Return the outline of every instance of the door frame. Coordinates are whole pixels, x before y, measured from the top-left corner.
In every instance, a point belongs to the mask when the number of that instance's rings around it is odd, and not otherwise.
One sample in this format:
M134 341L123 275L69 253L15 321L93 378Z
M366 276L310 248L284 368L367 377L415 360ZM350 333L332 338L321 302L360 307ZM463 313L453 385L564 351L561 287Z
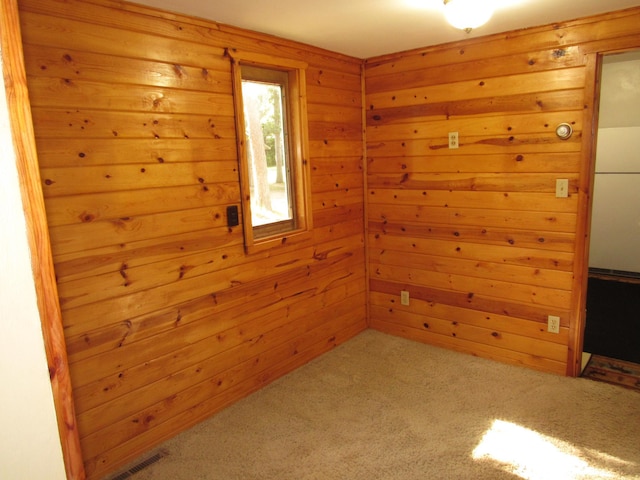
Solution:
M586 308L590 242L596 155L602 68L603 58L608 55L623 53L640 49L640 41L636 40L627 45L618 45L616 49L600 50L585 54L585 75L584 100L585 110L583 118L582 141L582 167L580 172L578 190L578 219L576 232L573 293L569 337L569 348L566 375L575 377L580 375L582 368L582 357L584 342L584 333L586 322Z

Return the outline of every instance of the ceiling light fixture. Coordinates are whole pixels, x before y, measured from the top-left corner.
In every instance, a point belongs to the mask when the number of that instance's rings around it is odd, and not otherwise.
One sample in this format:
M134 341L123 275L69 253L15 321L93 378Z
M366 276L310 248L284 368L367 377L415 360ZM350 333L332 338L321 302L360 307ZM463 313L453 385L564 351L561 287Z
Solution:
M491 17L493 13L493 9L490 2L486 0L444 0L444 11L445 17L450 24L456 28L466 31L468 34L473 29L485 24Z

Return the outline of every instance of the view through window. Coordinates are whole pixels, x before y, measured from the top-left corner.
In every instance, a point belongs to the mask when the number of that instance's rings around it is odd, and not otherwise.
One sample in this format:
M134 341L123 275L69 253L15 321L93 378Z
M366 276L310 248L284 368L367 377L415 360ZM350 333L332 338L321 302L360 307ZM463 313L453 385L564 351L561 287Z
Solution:
M291 176L290 154L287 115L288 79L288 72L256 67L242 66L242 91L249 184L251 203L251 220L256 238L295 228L294 222L295 218Z

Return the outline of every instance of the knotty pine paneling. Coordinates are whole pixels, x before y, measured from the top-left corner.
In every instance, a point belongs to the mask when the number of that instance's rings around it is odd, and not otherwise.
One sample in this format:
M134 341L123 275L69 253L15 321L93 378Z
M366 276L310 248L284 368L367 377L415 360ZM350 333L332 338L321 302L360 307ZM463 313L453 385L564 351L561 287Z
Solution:
M574 373L575 352L580 350L579 312L584 256L592 138L596 54L640 47L640 9L632 9L591 18L368 59L365 63L365 103L367 159L367 194L370 294L370 325L381 331L473 354L556 373ZM556 124L570 122L575 132L571 140L561 141L554 135ZM569 179L569 198L555 198L555 179ZM561 326L559 335L546 332L547 315L559 315ZM459 132L459 149L448 149L448 132ZM410 291L410 306L400 305L400 290Z
M20 15L33 119L84 462L89 478L100 478L130 459L353 336L366 327L366 293L361 60L217 24L109 0L20 0ZM308 62L307 87L314 233L311 241L249 256L244 253L242 227L226 227L226 206L240 203L230 61L224 54L226 47Z

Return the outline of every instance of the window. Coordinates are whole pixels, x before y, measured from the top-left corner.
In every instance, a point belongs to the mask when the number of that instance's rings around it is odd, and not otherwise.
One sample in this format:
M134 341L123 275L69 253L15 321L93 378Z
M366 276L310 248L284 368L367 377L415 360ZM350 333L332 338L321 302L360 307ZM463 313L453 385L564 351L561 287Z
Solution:
M286 243L290 238L308 235L310 231L309 170L307 158L307 145L304 64L293 61L243 55L234 52L230 55L233 61L234 91L242 199L243 222L247 252Z

